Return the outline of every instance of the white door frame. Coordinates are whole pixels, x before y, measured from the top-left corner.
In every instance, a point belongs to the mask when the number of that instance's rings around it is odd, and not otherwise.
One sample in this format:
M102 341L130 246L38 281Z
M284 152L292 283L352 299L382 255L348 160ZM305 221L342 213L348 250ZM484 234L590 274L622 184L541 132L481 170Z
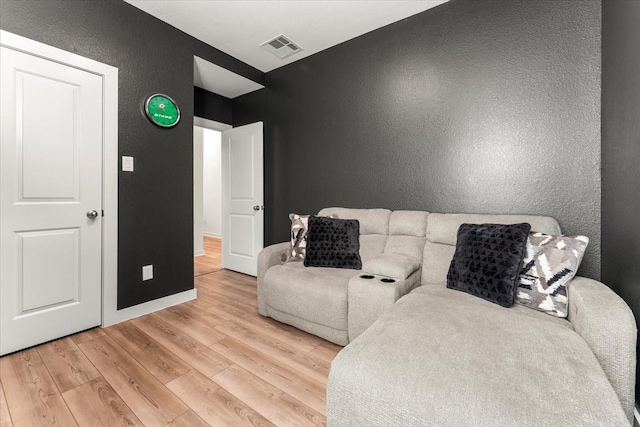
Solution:
M0 44L5 47L83 70L103 77L103 166L102 189L102 202L104 213L102 220L102 326L107 326L122 320L122 313L118 313L117 306L117 266L118 230L118 75L117 68L2 30L0 30Z
M221 132L232 128L232 125L227 124L220 122L200 117L194 116L194 126L198 126L204 128Z

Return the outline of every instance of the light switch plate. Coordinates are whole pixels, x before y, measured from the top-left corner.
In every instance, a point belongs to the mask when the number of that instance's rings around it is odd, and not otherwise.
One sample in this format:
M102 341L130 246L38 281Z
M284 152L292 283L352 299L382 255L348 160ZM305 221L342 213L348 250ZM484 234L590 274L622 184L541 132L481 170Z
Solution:
M147 265L142 267L142 280L144 281L153 279L153 265Z
M122 156L122 171L126 171L133 172L134 170L134 158L130 156Z

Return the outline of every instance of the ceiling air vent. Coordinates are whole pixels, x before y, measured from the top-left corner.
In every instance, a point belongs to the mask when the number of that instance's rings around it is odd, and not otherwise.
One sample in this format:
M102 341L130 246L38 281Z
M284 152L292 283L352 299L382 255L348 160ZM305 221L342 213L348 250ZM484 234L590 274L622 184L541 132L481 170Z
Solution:
M281 59L288 57L303 50L286 37L281 35L260 45L264 49Z

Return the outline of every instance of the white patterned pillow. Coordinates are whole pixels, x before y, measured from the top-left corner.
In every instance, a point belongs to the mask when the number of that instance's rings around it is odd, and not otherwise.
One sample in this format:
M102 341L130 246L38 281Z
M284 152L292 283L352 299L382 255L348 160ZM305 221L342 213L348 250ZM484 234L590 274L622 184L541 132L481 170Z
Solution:
M523 266L519 276L519 282L516 297L516 302L561 318L567 317L568 295L568 286L577 271L589 241L588 237L582 236L559 236L532 232L529 236Z
M310 215L300 215L292 213L288 216L291 221L291 246L286 261L303 261L306 253L306 247L308 228L308 220Z
M286 258L285 262L294 261L303 261L305 257L308 231L308 222L310 215L300 215L292 213L288 215L291 222L291 246ZM337 215L333 214L329 218L337 218Z

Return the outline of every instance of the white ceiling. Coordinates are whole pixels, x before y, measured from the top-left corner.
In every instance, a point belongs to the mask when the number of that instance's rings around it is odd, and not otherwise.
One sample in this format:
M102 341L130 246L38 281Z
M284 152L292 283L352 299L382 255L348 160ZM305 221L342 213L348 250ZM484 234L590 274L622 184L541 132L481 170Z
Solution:
M224 68L196 56L194 56L194 85L212 92L229 98L233 98L263 88L264 86L244 77L234 73Z
M443 3L447 0L305 0L293 1L223 0L124 0L129 3L183 31L232 56L262 71L267 72L381 27L413 15ZM282 60L258 46L282 33L304 50Z

